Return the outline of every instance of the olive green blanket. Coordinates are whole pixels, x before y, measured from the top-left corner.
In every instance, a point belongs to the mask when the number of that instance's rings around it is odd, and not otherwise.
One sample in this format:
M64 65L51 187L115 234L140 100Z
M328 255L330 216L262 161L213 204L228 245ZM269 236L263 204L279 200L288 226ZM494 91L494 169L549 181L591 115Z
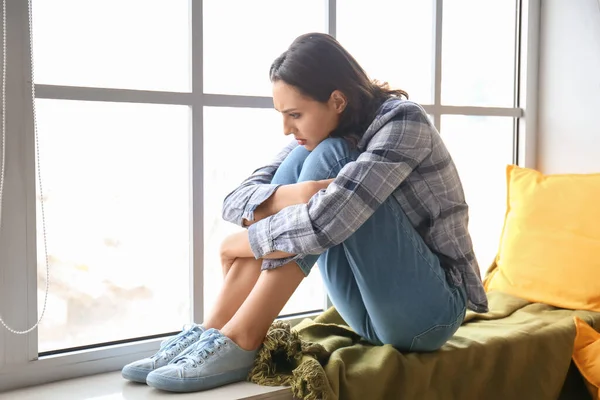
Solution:
M559 309L546 305L533 303L499 292L488 293L490 312L483 314L467 313L465 321L450 341L439 351L432 353L401 353L390 346L373 346L361 340L345 323L333 307L314 320L306 319L292 329L286 322L277 321L273 324L259 353L249 378L253 382L264 385L290 385L295 397L303 399L417 399L421 400L436 399L452 400L557 399L570 366L575 334L573 316L578 316L599 330L600 326L600 313Z

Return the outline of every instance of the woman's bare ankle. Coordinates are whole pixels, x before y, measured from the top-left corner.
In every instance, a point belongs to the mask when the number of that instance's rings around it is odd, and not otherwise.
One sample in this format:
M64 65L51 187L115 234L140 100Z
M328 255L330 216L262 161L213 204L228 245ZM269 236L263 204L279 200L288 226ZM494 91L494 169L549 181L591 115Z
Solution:
M240 334L234 329L230 329L226 326L219 331L230 339L237 345L244 350L251 351L258 349L264 340L264 338L258 338L252 337L251 333L244 333Z
M220 330L225 326L226 322L222 322L217 320L218 319L210 318L206 320L201 324L206 330L211 329L215 329Z

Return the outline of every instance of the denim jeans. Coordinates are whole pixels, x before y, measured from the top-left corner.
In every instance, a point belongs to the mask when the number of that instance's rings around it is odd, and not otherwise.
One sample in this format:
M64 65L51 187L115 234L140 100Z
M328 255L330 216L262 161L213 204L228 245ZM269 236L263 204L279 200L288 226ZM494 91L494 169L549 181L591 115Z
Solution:
M320 255L308 255L295 261L307 276L317 260L323 281L331 301L347 324L357 333L368 341L376 345L389 344L402 351L434 351L440 348L456 331L463 321L466 309L466 293L463 287L456 287L449 283L437 257L433 254L413 227L397 201L392 194L358 230L342 243L331 248ZM300 145L290 153L275 173L272 183L284 184L332 178L338 174L344 165L356 159L360 153L351 149L345 139L329 138L321 142L311 153Z

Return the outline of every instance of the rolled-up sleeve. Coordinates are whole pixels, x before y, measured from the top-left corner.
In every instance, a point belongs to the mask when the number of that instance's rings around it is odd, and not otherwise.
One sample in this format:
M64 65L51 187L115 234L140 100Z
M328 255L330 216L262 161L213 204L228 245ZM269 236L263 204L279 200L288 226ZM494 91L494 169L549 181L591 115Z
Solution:
M270 183L279 166L291 151L299 145L295 142L292 142L281 151L278 154L272 162L267 165L256 170L234 190L227 195L223 203L222 214L223 219L239 226L244 227L244 220L254 221L254 210L274 193L280 185Z

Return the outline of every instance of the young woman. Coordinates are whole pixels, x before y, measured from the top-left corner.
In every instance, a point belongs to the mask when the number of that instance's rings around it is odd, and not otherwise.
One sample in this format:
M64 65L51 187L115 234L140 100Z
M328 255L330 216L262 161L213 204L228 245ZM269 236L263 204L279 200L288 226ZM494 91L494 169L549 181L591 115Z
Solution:
M487 303L468 231L468 209L457 170L443 142L421 106L407 100L407 94L370 80L354 58L330 35L314 33L301 36L270 66L274 106L282 114L284 133L295 138L271 163L259 169L225 198L222 217L247 229L224 240L221 251L225 282L213 312L201 325L194 325L165 343L155 356L125 366L123 376L169 391L198 391L245 379L270 325L317 260L330 300L350 327L374 345L391 344L401 351L433 351L439 349L461 325L467 307L479 312L487 312Z

